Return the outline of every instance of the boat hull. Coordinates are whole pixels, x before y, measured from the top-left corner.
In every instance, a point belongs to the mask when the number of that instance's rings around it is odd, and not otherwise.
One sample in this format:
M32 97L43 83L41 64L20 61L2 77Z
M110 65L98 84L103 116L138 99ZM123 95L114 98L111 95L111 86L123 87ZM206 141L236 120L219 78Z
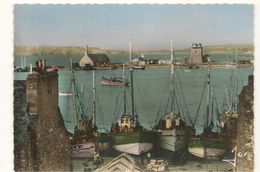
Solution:
M114 81L109 79L103 78L102 77L101 83L102 85L113 86L121 86L128 85L128 82L118 81Z
M188 151L193 155L197 156L198 157L212 159L219 157L225 153L225 149L208 148L203 149L205 148L203 147L192 147L194 148L189 147Z
M146 152L147 152L153 148L153 143L128 143L130 144L115 145L112 147L116 150L122 152L136 155L140 155L143 151L143 153Z
M113 136L113 148L117 150L118 151L136 155L140 155L142 153L147 152L153 148L153 144L155 136L153 132L151 131L135 131L131 132L126 132L114 133Z
M186 137L186 131L184 130L179 130L173 129L171 130L162 130L156 134L158 139L158 146L163 149L173 151L173 152L178 151L185 148L187 144Z
M145 66L132 66L133 69L142 70L146 69L145 68Z
M89 142L91 143L78 144L72 145L71 148L71 157L93 157L93 156L95 152L96 146L94 142Z
M211 139L206 139L194 138L189 141L189 146L188 151L193 155L203 158L212 159L217 158L224 154L226 150L226 147L223 140Z
M113 138L109 135L105 134L104 135L100 134L102 135L97 136L96 140L97 144L97 151L99 152L103 152L107 150L111 147L112 139Z

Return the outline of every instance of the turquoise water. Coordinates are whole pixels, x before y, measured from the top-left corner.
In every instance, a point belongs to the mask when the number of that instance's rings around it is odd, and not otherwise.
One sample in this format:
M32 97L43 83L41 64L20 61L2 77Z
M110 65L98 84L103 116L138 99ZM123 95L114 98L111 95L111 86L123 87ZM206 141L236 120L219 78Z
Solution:
M158 114L164 113L166 105L169 89L170 68L165 68L149 68L145 70L138 70L134 71L134 80L135 102L136 111L139 115L140 122L147 128L151 128L154 124ZM111 71L107 70L97 70L96 74L97 108L97 123L98 127L103 127L110 129L111 124L118 114L123 111L123 87L119 87L101 86L101 76L110 76L110 74L118 76L122 76L122 70L115 70ZM182 87L189 111L193 119L194 118L200 99L206 75L206 69L197 69L190 71L183 69L175 69L176 75L182 83ZM225 86L230 79L231 72L235 70L231 68L211 68L211 75L214 86L217 101L220 109L225 96ZM82 101L86 109L88 115L91 115L92 107L92 71L76 71L75 75L78 81L78 85L83 85ZM69 91L70 87L70 78L71 76L69 71L59 71L59 92ZM71 98L60 96L59 99L59 105L65 121L73 121L73 117L68 112L68 108L70 105ZM247 76L253 72L253 67L248 67L244 68L239 68L239 93L243 86L247 84ZM47 58L47 63L51 65L65 65L69 64L69 56L61 57L56 57L52 56ZM29 73L14 73L14 80L25 79ZM201 129L203 125L203 117L200 115L195 127ZM34 64L39 57L35 57L26 58L26 63L30 63ZM71 131L73 130L73 125L68 122L66 125L67 129ZM15 58L15 64L19 64L20 58ZM129 93L131 88L126 88ZM80 57L74 57L74 59L80 59ZM127 71L125 75L129 75ZM126 104L130 105L130 101ZM129 107L127 111L131 111Z

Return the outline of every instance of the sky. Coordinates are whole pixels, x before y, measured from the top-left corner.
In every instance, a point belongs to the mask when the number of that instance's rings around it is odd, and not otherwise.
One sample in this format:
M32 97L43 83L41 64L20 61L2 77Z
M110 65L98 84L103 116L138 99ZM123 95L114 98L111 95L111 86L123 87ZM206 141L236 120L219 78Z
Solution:
M189 48L193 42L199 42L205 45L234 44L253 44L254 40L254 9L253 5L242 4L238 5L181 5L174 4L162 5L114 5L105 4L101 5L88 4L82 5L38 5L40 4L28 5L21 4L15 5L14 14L14 22L15 26L14 43L17 46L38 46L42 45L57 46L81 46L98 47L104 49L120 49L127 50L129 41L133 43L133 48L139 50L149 50L168 49L171 39L176 49Z

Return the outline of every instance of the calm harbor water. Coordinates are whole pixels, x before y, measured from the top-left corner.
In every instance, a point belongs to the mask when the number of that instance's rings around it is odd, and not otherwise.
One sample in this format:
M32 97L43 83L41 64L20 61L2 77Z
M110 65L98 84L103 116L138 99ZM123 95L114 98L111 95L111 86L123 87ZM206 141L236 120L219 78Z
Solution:
M164 113L169 92L170 68L168 67L162 67L160 68L149 68L145 70L138 70L134 71L134 79L135 105L136 111L139 116L139 122L147 128L151 128L155 124L158 114ZM104 127L109 130L112 122L123 110L123 87L113 87L101 85L101 77L115 75L121 78L122 74L122 70L96 70L97 112L97 123L98 127ZM197 69L189 71L184 69L176 69L175 72L181 83L184 96L186 100L188 109L193 119L194 118L199 104L207 71L206 69ZM232 72L234 72L234 68L211 68L211 75L217 101L220 110L225 97L225 87L229 80ZM91 117L92 107L92 71L76 71L75 75L79 85L82 97L82 102L86 109L87 114ZM74 120L69 110L73 97L59 96L59 104L66 126L69 131L73 131L73 122L69 122ZM70 71L59 71L59 92L69 92L71 75ZM253 67L244 67L238 69L239 81L239 93L243 86L247 84L247 76L253 73ZM53 65L68 66L70 56L59 57L52 56L45 58L48 64ZM14 80L21 80L26 79L28 73L14 73ZM26 65L33 64L41 57L32 56L26 58ZM203 125L203 117L200 116L196 124L196 128L202 129ZM15 58L14 65L20 66L20 58ZM74 57L73 61L78 61L81 57ZM123 58L115 57L119 63ZM129 100L126 104L130 105L130 97L128 93ZM130 73L126 70L126 77ZM129 86L126 91L130 92ZM131 107L127 109L130 111Z

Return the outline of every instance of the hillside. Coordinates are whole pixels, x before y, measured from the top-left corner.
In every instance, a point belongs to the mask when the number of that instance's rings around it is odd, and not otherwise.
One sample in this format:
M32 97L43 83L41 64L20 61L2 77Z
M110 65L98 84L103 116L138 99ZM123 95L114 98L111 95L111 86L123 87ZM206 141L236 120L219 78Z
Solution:
M24 46L16 46L14 49L14 55L18 56L23 55L80 55L84 53L85 48L83 47L68 47L48 46L30 47ZM241 52L238 53L249 54L253 54L254 50L254 45L242 44L233 45L235 44L230 44L228 45L219 45L205 46L203 47L204 51L204 54L234 54L236 49L237 49ZM89 47L89 53L104 53L110 55L127 54L128 52L124 50L105 50L95 47ZM168 54L171 52L168 50L158 50L154 51L138 51L134 53L157 54ZM179 50L175 50L176 53L180 54L184 54L188 55L190 50L190 48L186 48L186 49Z

